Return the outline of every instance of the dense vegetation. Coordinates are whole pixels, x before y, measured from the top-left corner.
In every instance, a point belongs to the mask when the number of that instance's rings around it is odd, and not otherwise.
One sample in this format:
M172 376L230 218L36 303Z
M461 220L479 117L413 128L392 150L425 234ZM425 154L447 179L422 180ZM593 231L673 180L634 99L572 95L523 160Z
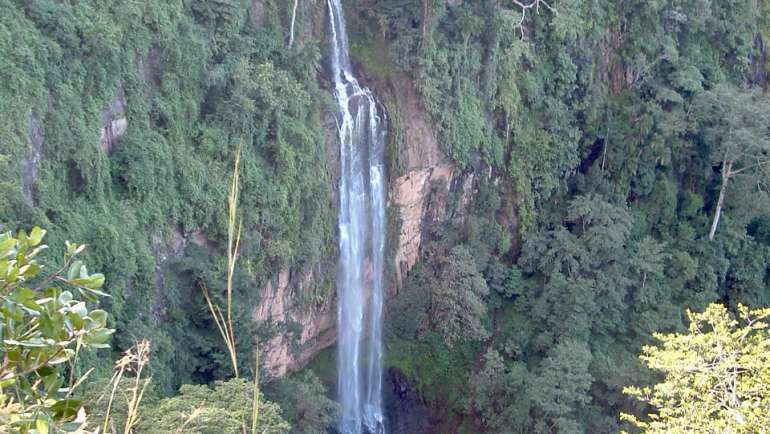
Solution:
M197 283L203 280L214 294L221 292L224 273L225 205L234 150L242 147L243 210L242 266L235 278L244 301L237 316L241 326L252 329L241 336L254 336L249 307L259 299L257 291L276 270L329 256L332 241L331 182L327 171L321 115L326 93L316 85L321 52L317 40L310 39L291 50L285 49L282 2L266 2L259 26L249 16L249 3L241 0L124 2L100 1L2 1L0 23L0 116L0 148L3 182L0 217L11 229L37 224L48 229L54 250L66 239L76 239L91 246L85 254L88 262L108 276L111 297L104 305L114 319L116 348L125 349L144 337L153 340L155 379L167 393L189 381L210 381L228 373L226 352L221 345ZM23 159L30 160L30 122L42 129L42 158L26 199L21 188ZM110 153L98 145L105 115L108 121L125 116L130 127ZM197 238L204 240L182 252L177 251L182 238ZM250 360L254 339L247 338L240 346ZM108 110L126 100L124 114ZM317 295L306 294L309 304Z
M662 343L661 347L645 346L642 359L649 368L665 372L665 380L651 388L630 387L623 391L653 405L657 409L648 422L629 415L623 415L648 433L692 432L711 433L733 432L740 433L756 433L765 431L770 424L770 343L767 319L770 315L770 309L752 310L740 305L738 318L734 318L722 305L710 305L705 313L689 313L690 321L689 334L655 335Z
M766 193L770 156L770 98L766 96L770 5L755 0L552 0L359 0L346 2L359 66L376 82L406 77L417 88L422 105L435 125L443 150L463 172L476 174L473 199L462 218L425 228L421 259L389 307L386 362L403 374L442 423L437 432L608 433L634 429L650 409L622 391L629 385L644 387L662 379L637 357L659 332L684 333L690 323L686 309L702 312L715 300L733 312L769 305L770 215ZM235 149L241 149L243 230L238 269L234 276L236 337L241 360L253 360L254 338L298 331L256 329L251 312L268 277L281 270L334 259L334 155L327 156L325 123L328 100L322 68L324 1L300 0L297 35L288 49L291 4L275 0L159 0L135 2L100 0L0 0L0 224L7 229L46 227L54 255L40 261L54 270L66 238L88 243L83 259L106 275L108 297L99 302L115 332L110 350L80 356L72 372L98 367L81 397L95 416L104 413L103 392L115 358L143 338L152 341L151 379L141 411L159 421L136 432L172 429L205 403L190 432L207 432L231 421L233 433L244 423L241 402L251 400L250 383L231 378L230 359L199 287L205 284L218 304L225 285L228 181ZM308 372L266 386L271 403L265 409L276 432L321 433L334 419L335 408L320 380ZM298 297L309 306L331 297L329 281L318 281ZM109 138L110 123L125 118L129 129L115 144ZM673 356L647 349L647 361ZM385 101L397 133L398 112ZM392 176L402 167L390 152ZM115 417L122 421L128 411L118 408Z
M412 379L434 410L443 413L449 431L459 419L461 432L611 433L628 426L617 418L618 411L641 414L647 410L622 393L625 384L649 384L657 378L636 356L657 331L683 331L688 324L686 308L703 311L710 301L720 301L733 310L741 303L753 307L770 305L767 190L768 138L766 83L767 3L748 1L564 1L542 2L488 1L361 1L359 31L379 34L389 48L392 74L408 73L418 85L425 108L436 122L444 151L462 167L481 176L470 215L452 227L435 227L419 264L394 303L394 316L388 321L390 360ZM519 218L521 240L506 230L513 208Z

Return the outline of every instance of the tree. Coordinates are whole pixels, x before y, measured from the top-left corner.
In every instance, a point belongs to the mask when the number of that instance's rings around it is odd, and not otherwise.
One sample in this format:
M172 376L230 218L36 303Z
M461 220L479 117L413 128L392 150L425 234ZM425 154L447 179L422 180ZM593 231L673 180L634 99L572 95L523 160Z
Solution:
M535 407L539 410L540 416L535 426L537 432L551 433L556 432L571 433L582 432L576 419L576 411L592 402L589 392L593 379L588 370L593 357L587 345L583 342L575 340L565 340L554 347L549 351L541 366L541 374L530 383L529 395Z
M42 266L36 259L48 247L42 244L45 231L35 226L29 234L20 230L16 236L9 232L0 235L0 360L0 431L46 433L56 427L63 432L74 432L85 426L85 415L80 401L71 397L80 379L75 377L72 365L67 373L68 364L73 364L79 353L87 348L105 348L113 330L106 328L107 313L102 310L89 310L85 302L78 299L68 288L75 290L78 295L93 301L106 294L99 291L105 280L102 274L89 274L86 266L75 258L86 247L67 242L63 266L57 271L41 279Z
M469 384L470 388L467 406L469 411L476 413L485 427L491 431L499 433L516 432L522 432L529 420L528 415L530 408L530 400L516 399L526 393L526 381L530 377L525 362L516 361L508 365L499 352L490 348L484 356L484 367L479 372L472 375Z
M291 425L293 434L326 434L338 419L339 411L339 404L328 397L327 389L318 377L310 369L287 378L281 379L273 383L274 393L270 395L272 400L278 404L285 411L284 416Z
M431 316L438 331L449 346L459 340L478 340L486 338L489 334L481 320L487 316L487 309L483 299L489 292L486 282L478 270L473 256L467 247L461 245L453 248L447 257L440 259L438 274L441 278L435 283L431 293Z
M723 209L731 180L740 177L746 179L757 192L767 193L770 176L770 100L762 94L760 89L740 89L726 85L720 85L710 91L704 92L695 102L695 111L703 125L703 140L712 147L712 162L720 167L721 180L718 198L708 238L713 241Z
M656 334L660 345L644 347L640 358L651 369L662 372L664 380L651 388L627 387L624 392L653 407L655 411L644 420L628 414L622 414L622 418L649 434L664 433L730 433L735 434L764 432L770 425L770 334L769 326L770 309L752 310L740 305L737 319L721 304L711 304L704 313L688 312L690 324L688 333Z
M162 400L156 405L142 410L143 417L136 432L143 434L161 434L174 433L197 434L243 434L245 426L252 427L252 413L250 404L253 400L254 388L252 383L241 378L235 378L226 382L216 381L213 388L203 385L183 385L180 389L179 395ZM262 399L260 394L260 403L256 431L263 434L281 434L288 433L291 427L282 417L280 407L274 403Z

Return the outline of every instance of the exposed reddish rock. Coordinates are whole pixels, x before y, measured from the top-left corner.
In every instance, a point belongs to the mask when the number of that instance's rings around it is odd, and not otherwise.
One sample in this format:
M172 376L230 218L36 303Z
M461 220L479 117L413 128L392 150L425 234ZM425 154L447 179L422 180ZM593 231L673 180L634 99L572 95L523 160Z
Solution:
M393 276L394 285L389 288L386 297L393 296L407 274L419 260L421 247L428 225L464 217L466 208L472 198L475 179L473 175L461 173L441 149L435 128L420 102L420 96L409 79L399 74L377 81L367 81L366 85L373 89L393 111L387 114L398 118L391 120L391 125L398 125L398 131L391 131L398 150L391 157L398 173L391 173L388 200L398 232L388 234L388 240L395 245ZM259 305L255 308L254 316L258 324L277 331L267 342L258 342L265 371L270 377L282 376L302 368L320 351L336 343L336 297L327 295L323 305L307 307L301 305L300 294L327 278L331 273L321 271L321 265L317 264L312 267L298 271L281 271L261 289ZM339 175L339 156L335 121L331 114L324 117L328 132L326 152L331 179L337 179ZM316 9L316 23L324 23L323 6ZM286 325L301 326L301 332L293 333L286 331ZM336 206L339 199L335 192L332 198L332 206ZM365 271L368 282L371 276L370 264ZM456 201L449 192L459 193ZM252 15L254 5L262 2L252 2Z
M392 183L391 198L391 206L397 207L400 220L400 231L397 238L398 242L394 263L395 263L396 283L400 284L408 272L418 261L424 223L428 209L432 192L431 182L441 182L448 193L454 170L450 163L409 172ZM443 217L445 206L434 207L434 212L443 215L433 215L434 219Z
M401 77L390 87L394 94L392 98L396 100L399 108L399 122L403 136L396 139L399 144L398 155L405 172L402 176L391 180L391 187L389 195L390 206L396 210L400 225L399 234L389 234L390 239L397 243L394 261L396 287L400 286L403 280L419 258L423 235L427 223L446 221L455 211L460 214L469 200L462 200L457 210L449 209L455 205L449 203L449 192L461 174L440 148L436 131L420 102L419 96L410 82ZM472 188L473 182L472 175L463 179L463 189Z
M273 335L267 342L257 342L260 349L260 358L267 375L271 377L279 377L298 370L305 366L319 351L334 344L336 340L336 312L333 297L327 297L323 305L305 307L300 305L299 297L300 291L309 290L315 282L322 280L320 265L294 274L288 271L282 271L260 291L260 302L254 312L254 317L258 325L267 325L273 329L281 329L291 323L298 324L302 329L299 335L282 331Z

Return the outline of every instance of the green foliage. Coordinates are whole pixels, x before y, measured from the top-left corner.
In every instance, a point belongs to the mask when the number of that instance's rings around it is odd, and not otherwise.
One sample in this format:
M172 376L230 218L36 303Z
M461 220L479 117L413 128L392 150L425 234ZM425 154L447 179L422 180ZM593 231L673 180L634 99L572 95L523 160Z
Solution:
M0 183L2 187L1 222L10 227L39 223L49 229L53 247L64 241L65 234L94 246L84 256L110 280L112 298L103 304L115 320L117 349L127 348L138 338L148 337L154 342L152 363L156 379L165 394L202 372L204 382L212 380L220 368L198 369L204 365L216 365L220 350L207 322L191 304L198 279L205 275L208 285L224 276L218 257L226 229L225 199L230 160L236 147L242 146L243 189L254 193L243 197L244 223L242 291L252 293L277 270L324 259L331 253L334 216L320 115L326 96L316 79L322 53L311 34L292 50L285 49L285 31L275 4L265 3L265 20L258 28L246 17L250 5L240 0L210 2L177 0L122 3L94 0L75 2L1 0L0 27L0 79L0 114L4 121L0 129ZM110 153L100 148L100 135L107 123L124 118L129 126ZM43 143L38 163L32 164L31 122L39 124ZM201 236L211 242L204 261L194 251L192 239ZM170 269L182 262L197 275L174 276ZM22 196L21 179L29 179L30 198ZM255 328L248 314L238 316L243 326ZM125 103L123 111L114 109L118 101Z
M105 281L102 274L89 274L84 264L75 257L84 250L84 246L68 243L62 267L57 271L42 276L43 266L36 257L48 248L42 242L45 231L35 226L28 235L23 229L15 235L10 232L0 235L0 354L4 362L0 370L0 422L13 432L45 434L50 430L59 429L65 432L75 432L85 423L85 413L78 414L82 406L81 401L72 398L73 389L79 379L67 370L68 363L71 369L81 351L93 348L107 348L106 342L114 331L106 327L107 313L99 309L90 309L67 288L75 290L77 295L91 301L106 295L99 290Z
M408 339L392 338L388 340L385 350L385 364L401 371L427 403L448 417L453 414L459 414L463 411L464 388L467 377L463 374L471 369L480 346L473 342L459 342L450 348L445 342L442 336L434 332L429 332L419 339Z
M215 382L213 388L203 385L185 385L181 387L177 396L161 400L155 405L143 407L141 411L142 417L136 433L158 434L173 432L182 432L194 434L241 434L243 426L251 427L251 406L254 386L250 381L242 379L233 379L226 382L219 381ZM280 406L260 398L257 426L257 432L268 434L288 433L291 426L282 418Z
M518 432L526 429L531 405L529 400L516 399L526 393L527 381L530 375L524 362L515 362L509 365L505 363L504 359L495 349L490 349L484 356L484 367L476 374L472 376L469 382L470 389L469 410L479 415L483 426L490 431L497 432Z
M434 326L450 347L458 340L480 340L489 335L482 323L482 319L486 316L486 307L482 299L489 293L486 282L476 268L476 264L470 251L462 246L457 246L450 251L446 259L440 260L436 272L439 279L431 290L430 318Z
M339 410L339 405L327 397L327 390L318 377L309 370L286 379L281 379L267 386L269 395L285 412L285 419L292 425L291 433L302 434L325 434L337 421Z
M484 12L481 7L468 6L463 8L453 9L444 14L439 11L435 13L439 20L445 21L449 31L436 34L436 40L429 43L423 42L423 48L419 62L418 74L420 89L425 107L436 120L441 136L445 152L463 168L480 159L490 165L500 165L503 159L503 148L490 122L485 116L484 96L473 80L481 74L483 49L479 40L483 26Z
M626 413L621 416L646 433L724 433L755 433L764 431L770 423L770 336L767 319L770 315L769 309L752 310L740 305L738 317L733 316L723 305L713 304L703 313L688 312L690 323L688 333L656 334L657 346L644 346L641 359L650 368L663 374L663 380L652 387L628 387L623 391L654 408L643 421Z
M721 187L710 238L713 238L723 202L726 198L729 206L735 203L736 215L743 216L744 225L752 218L767 212L768 201L766 180L770 174L770 132L767 125L770 120L770 101L758 89L742 90L722 84L710 91L700 94L694 104L694 109L697 119L701 119L701 139L704 151L709 153L712 164L721 167ZM734 202L733 196L739 196L743 200ZM731 179L735 180L728 184Z
M575 417L576 413L589 403L590 399L587 394L593 380L588 370L592 357L588 346L584 343L576 341L564 341L552 348L548 353L541 366L542 371L530 384L529 394L537 411L542 412L543 417L535 426L535 432L549 433L555 429L559 432L582 432L580 425Z
M108 417L107 412L110 396L113 386L108 378L92 379L82 384L78 389L76 395L85 408L92 427L100 426L103 421ZM123 376L118 383L110 410L109 417L116 429L121 431L125 424L135 380L136 379ZM146 390L141 403L140 411L157 405L159 398L152 381L148 379L142 379L138 385ZM140 413L140 418L145 416Z
M421 260L389 306L387 363L403 372L432 408L467 432L618 432L617 410L634 411L637 404L621 393L622 385L650 383L651 375L634 356L657 332L685 330L685 308L701 310L718 298L730 307L770 305L768 207L759 184L764 157L766 98L745 84L767 86L768 6L751 0L549 1L557 12L529 10L519 30L520 9L510 1L362 0L345 4L354 32L350 48L377 90L411 79L438 131L442 148L464 175L473 173L473 203L422 233ZM241 359L250 360L257 331L250 310L259 300L258 290L275 271L334 258L334 205L322 120L329 94L319 87L322 45L313 37L307 17L325 18L323 1L301 9L302 43L286 49L287 14L281 2L266 0L260 25L253 26L247 0L176 0L120 3L105 1L0 0L0 116L0 219L4 226L46 225L55 254L63 254L65 235L92 245L82 258L105 273L112 295L100 303L116 322L115 346L122 350L144 336L153 339L152 372L159 396L171 393L183 382L210 383L229 374L227 354L197 286L205 281L215 302L222 304L228 179L234 148L242 147L244 227L239 271L234 274L235 322ZM194 401L206 402L197 414L200 432L235 423L252 400L245 384L238 384L239 408L225 395L219 404L205 386L185 387L183 395L147 407L172 432L195 411ZM312 378L289 384L281 401L298 430L317 431L329 419L301 416L297 410L332 411ZM726 195L726 212L713 243L704 239L718 201L725 149L739 149ZM99 147L104 123L125 117L129 128L110 153ZM394 178L402 169L396 139L389 148ZM43 143L40 162L35 158L33 123L39 126ZM328 357L322 378L333 377L333 357ZM299 298L317 301L317 287ZM383 96L392 116L400 109ZM111 109L123 96L124 112Z

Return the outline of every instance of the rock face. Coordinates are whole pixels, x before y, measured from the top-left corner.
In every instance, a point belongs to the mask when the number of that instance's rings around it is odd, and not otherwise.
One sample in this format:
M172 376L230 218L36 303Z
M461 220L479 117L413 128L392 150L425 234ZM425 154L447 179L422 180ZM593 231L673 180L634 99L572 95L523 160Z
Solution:
M426 230L430 225L464 217L464 210L473 195L474 179L473 174L462 174L440 149L436 132L419 102L419 97L410 81L405 78L392 83L370 83L377 93L387 93L389 102L398 105L398 132L392 131L394 143L398 143L396 157L402 173L390 174L388 204L393 220L388 240L392 247L394 268L385 271L391 274L393 283L387 290L386 297L394 297L409 272L418 261ZM265 371L271 376L281 376L303 368L318 352L334 344L337 336L336 323L336 296L327 296L323 305L305 309L298 304L298 295L306 292L308 288L333 274L320 272L321 267L335 270L336 258L328 264L296 272L285 270L276 275L260 292L261 300L254 313L258 324L268 327L275 332L268 342L259 342ZM338 154L334 119L329 119L326 151L329 169L333 179L338 177ZM338 196L334 194L332 207L337 207ZM292 333L292 328L301 331Z
M256 322L262 327L268 326L273 336L266 342L259 342L260 358L265 373L270 377L279 377L298 370L305 366L319 351L334 344L337 337L335 300L331 297L325 297L322 305L302 306L299 295L311 289L315 283L325 280L320 264L294 273L287 270L278 273L260 292L260 302L254 313Z
M128 122L125 116L125 109L126 105L124 91L120 88L117 92L115 97L109 107L101 113L101 119L102 127L100 143L101 147L105 152L110 153L115 147L119 139L127 133Z
M30 128L29 139L31 147L28 155L22 161L22 193L24 198L30 205L34 205L34 184L37 177L38 169L43 157L44 135L43 131L37 118L33 114L30 117Z
M398 238L398 245L394 261L395 267L395 280L399 285L405 276L418 261L422 237L424 222L433 195L442 195L448 193L454 169L451 165L442 165L412 170L395 180L391 192L391 205L397 208L401 223ZM436 184L440 184L435 190L430 187Z
M252 23L255 27L260 27L264 24L265 16L265 9L263 0L252 0L251 5L249 11L249 16Z
M387 271L394 274L393 284L385 296L394 296L407 274L418 261L426 228L431 224L444 222L454 218L462 218L464 208L470 201L473 190L473 174L462 175L440 149L435 131L419 104L419 99L411 84L405 80L389 87L398 90L391 97L395 98L400 109L401 136L394 139L399 143L397 156L404 173L391 180L388 198L397 231L388 235L388 242L393 244L394 268ZM253 315L260 326L269 328L274 334L267 341L259 343L263 368L269 376L280 376L302 369L318 352L336 343L336 296L326 296L323 305L303 308L298 300L309 288L333 275L336 261L328 265L319 265L300 271L285 270L277 274L260 292L260 302ZM330 172L336 180L338 170L338 151L335 146L336 134L329 134L327 138L327 155ZM456 201L449 201L452 192L459 193ZM329 268L329 272L323 273L321 268ZM331 121L327 127L331 128L335 125Z
M463 194L459 204L461 209L467 204L465 190L473 187L472 175L462 176L456 167L440 149L436 132L419 103L419 98L411 83L406 80L401 80L390 88L397 89L394 96L401 110L399 123L404 134L396 140L399 144L398 157L405 173L395 179L391 179L390 206L400 223L398 234L390 234L391 242L395 243L394 271L395 288L390 292L396 291L410 270L418 262L425 229L429 223L443 222L458 212L462 215L462 209L450 210L449 193L461 186Z

